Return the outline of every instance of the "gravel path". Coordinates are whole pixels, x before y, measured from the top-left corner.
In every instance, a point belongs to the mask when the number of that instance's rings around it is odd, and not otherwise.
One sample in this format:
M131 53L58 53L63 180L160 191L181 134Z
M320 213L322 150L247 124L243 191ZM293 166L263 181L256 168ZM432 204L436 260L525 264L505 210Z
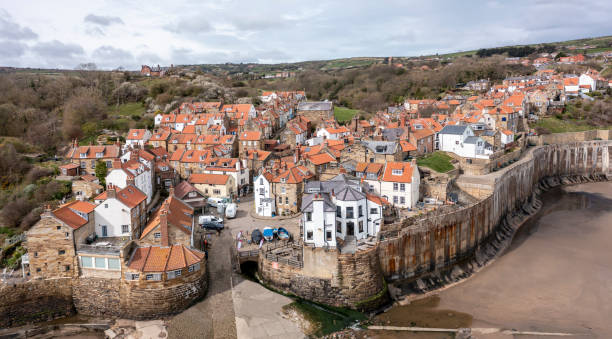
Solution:
M232 272L230 258L230 248L232 241L230 233L226 230L219 237L213 236L212 247L209 252L209 260L208 264L209 274L209 288L204 300L200 302L173 318L169 323L168 328L169 338L179 338L183 339L192 338L237 338L234 309L231 288L231 280Z

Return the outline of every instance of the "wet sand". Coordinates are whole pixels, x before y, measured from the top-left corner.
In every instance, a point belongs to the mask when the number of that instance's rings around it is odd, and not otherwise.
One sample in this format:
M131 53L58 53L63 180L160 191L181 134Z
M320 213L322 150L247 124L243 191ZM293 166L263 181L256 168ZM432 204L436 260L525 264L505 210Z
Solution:
M612 182L585 184L554 189L543 194L544 205L541 211L520 229L507 252L487 267L464 282L439 293L439 303L433 310L452 310L453 317L427 318L433 325L427 327L482 327L544 332L561 332L581 334L581 338L589 337L612 338ZM407 311L397 307L391 310L391 325L408 326L418 318L409 307ZM457 315L463 316L464 323L457 326ZM383 320L390 315L379 315L378 319ZM471 315L470 325L464 315Z

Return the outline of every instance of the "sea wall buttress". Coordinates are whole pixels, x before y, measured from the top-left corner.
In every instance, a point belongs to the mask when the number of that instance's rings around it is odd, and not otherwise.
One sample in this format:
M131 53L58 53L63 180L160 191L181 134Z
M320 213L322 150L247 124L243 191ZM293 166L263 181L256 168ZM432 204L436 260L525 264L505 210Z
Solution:
M528 149L527 153L517 162L499 171L482 176L460 177L457 181L457 185L480 200L476 203L445 214L430 215L403 225L392 232L382 232L378 247L378 252L381 268L386 279L391 280L419 278L430 273L442 270L452 270L453 265L473 257L478 248L489 242L506 217L529 203L533 203L533 193L539 182L545 178L575 176L594 178L610 177L610 153L612 141L589 141L576 143L549 145Z

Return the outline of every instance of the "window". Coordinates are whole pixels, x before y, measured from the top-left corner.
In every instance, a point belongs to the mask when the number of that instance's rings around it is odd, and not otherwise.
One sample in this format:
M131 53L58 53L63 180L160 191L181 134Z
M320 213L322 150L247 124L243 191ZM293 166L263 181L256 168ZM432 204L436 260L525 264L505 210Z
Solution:
M282 197L279 197L279 204L282 204Z
M147 274L145 277L146 280L151 281L157 281L161 280L161 273L154 273L150 274Z
M312 221L312 213L310 212L306 212L306 221Z
M286 194L286 188L285 187L281 187L281 192L282 194Z
M336 217L340 217L340 218L342 217L341 208L342 207L338 206L336 208Z
M129 225L123 225L121 226L122 228L122 233L129 233Z
M86 167L86 163L83 161L81 162L80 163L80 167L83 169L87 168Z
M455 144L458 145L459 143L458 139L457 141L456 139Z
M506 117L501 117L503 118L500 120L505 121L507 120Z
M400 191L405 192L406 187L405 187L406 185L402 183L401 185L400 183Z
M346 210L346 218L350 219L354 218L353 209L353 207L347 207Z
M398 183L393 183L393 191L398 191L398 187L399 187Z
M128 280L138 280L139 278L139 274L137 273L126 273L125 275L125 279Z
M188 272L192 272L200 270L200 263L195 263L197 264L190 265L188 269Z
M161 233L159 232L155 232L154 235L154 239L158 239L161 238Z
M371 208L370 210L370 214L374 214L372 215L378 214L378 208Z
M289 200L288 197L285 197L285 204L289 204Z
M58 230L61 230L61 226L56 226L57 231Z
M403 170L401 169L393 169L392 171L392 175L401 175L403 174Z
M400 198L400 204L405 204L405 198L406 197L402 196Z
M359 231L360 233L364 232L364 225L363 221L359 221Z
M96 165L96 161L95 160L91 160L91 168L94 169L95 169Z
M219 194L222 192L218 189L214 189L213 192L213 194Z
M358 205L358 215L359 217L363 217L363 212L361 204L359 207Z
M398 203L398 196L393 196L393 203L396 204Z
M265 195L265 188L260 188L259 191L260 196L261 195Z
M65 265L65 271L70 271L70 265Z
M34 252L34 257L37 258L38 257L38 253L36 252Z
M340 221L336 221L336 232L338 233L342 233L342 222Z
M93 258L91 257L82 256L81 259L81 264L83 268L92 268L94 267L93 262Z
M120 262L118 258L109 258L107 259L108 263L108 269L111 270L120 270Z
M68 238L70 237L70 234L67 232L65 232L65 237Z
M313 238L313 231L307 231L307 240L312 240Z
M107 208L108 208L108 204L104 204L104 207Z
M331 230L327 230L326 233L326 239L327 241L331 241L332 239L332 232Z
M60 255L64 255L65 254L65 250L58 250L58 254Z
M180 269L176 270L175 269L174 273L176 277L177 277L181 276L182 272L182 270Z
M106 258L95 257L95 268L102 269L106 269Z

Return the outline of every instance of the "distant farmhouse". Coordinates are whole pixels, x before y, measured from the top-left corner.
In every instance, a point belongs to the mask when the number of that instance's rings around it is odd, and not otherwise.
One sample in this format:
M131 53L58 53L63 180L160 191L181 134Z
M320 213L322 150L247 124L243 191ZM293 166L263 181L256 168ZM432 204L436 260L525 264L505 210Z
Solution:
M145 76L156 77L163 77L166 75L167 71L173 68L173 64L169 67L162 67L161 68L159 64L157 66L153 66L143 65L142 64L140 74Z

